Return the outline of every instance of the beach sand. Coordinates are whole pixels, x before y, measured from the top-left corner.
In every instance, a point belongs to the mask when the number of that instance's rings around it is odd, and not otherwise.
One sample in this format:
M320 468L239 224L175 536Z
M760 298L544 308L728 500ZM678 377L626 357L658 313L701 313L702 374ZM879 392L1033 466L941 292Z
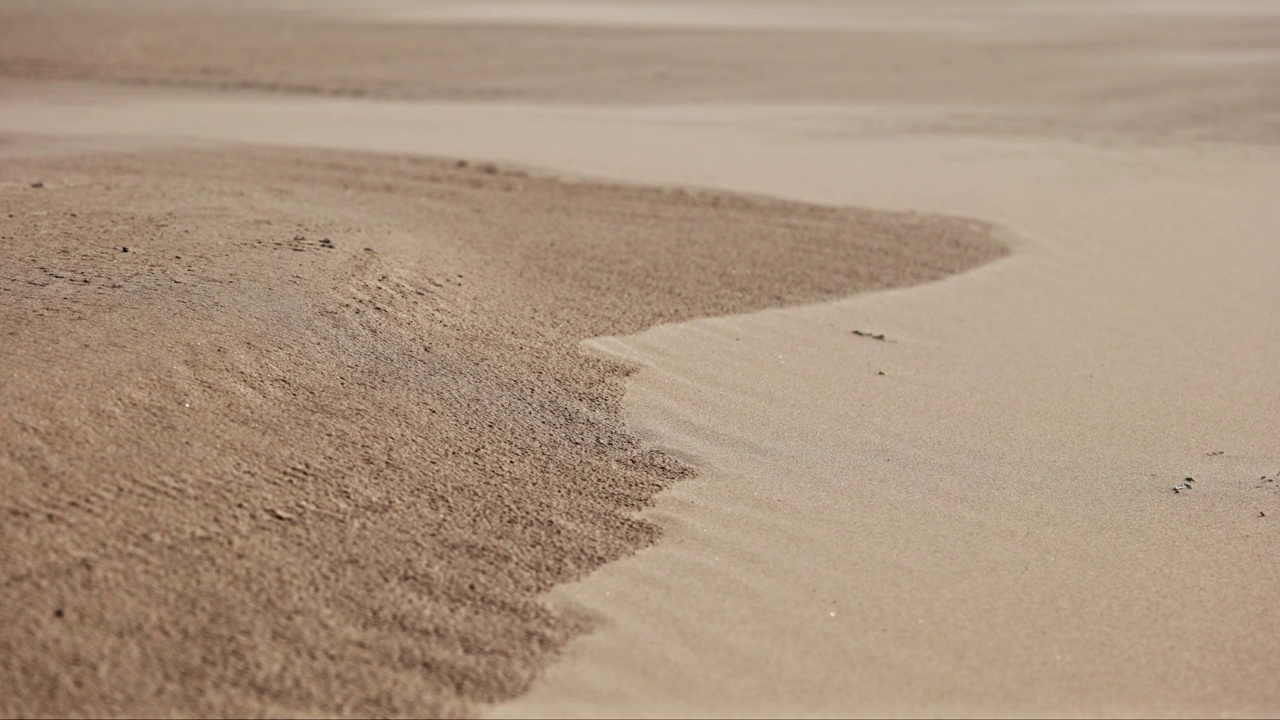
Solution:
M273 714L281 713L450 714L515 693L581 623L545 611L537 595L654 541L657 527L627 516L688 469L628 436L618 414L625 367L581 354L578 341L662 323L934 279L1001 254L984 226L929 217L826 208L720 194L568 183L479 163L249 148L9 159L0 175L5 205L4 486L6 579L3 604L12 614L2 642L6 714L120 713Z
M0 709L6 714L986 715L1273 715L1280 707L1274 652L1280 469L1276 426L1279 287L1264 272L1280 263L1274 237L1280 20L1264 3L1131 5L1104 13L1037 4L929 4L925 19L885 3L635 5L628 3L383 3L357 14L333 5L17 3L0 8L3 374L0 464L7 630L0 634Z

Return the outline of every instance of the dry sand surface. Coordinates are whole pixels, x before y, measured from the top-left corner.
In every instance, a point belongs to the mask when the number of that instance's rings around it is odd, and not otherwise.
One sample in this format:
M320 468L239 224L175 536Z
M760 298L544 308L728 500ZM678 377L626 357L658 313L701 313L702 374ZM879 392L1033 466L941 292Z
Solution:
M1280 584L1277 426L1278 286L1252 277L1251 267L1280 267L1273 198L1280 179L1280 156L1271 151L1160 152L1144 157L1039 143L1036 152L991 142L974 156L948 160L914 142L851 147L821 169L822 143L773 158L775 170L799 157L809 162L807 192L970 212L1006 222L1025 233L1012 258L941 283L823 305L662 326L636 336L592 341L593 349L643 368L628 383L624 417L642 439L672 451L702 470L697 480L676 485L647 516L668 529L662 543L553 595L568 608L609 619L608 629L580 640L530 695L501 711L507 715L626 715L641 707L655 714L978 715L1275 715L1280 693L1274 674L1278 622L1270 610ZM830 190L846 164L882 162L914 156L922 173L880 174Z
M0 178L4 201L3 485L6 631L0 638L4 714L121 713L448 713L517 693L577 626L539 606L538 594L652 542L657 528L626 516L686 470L659 452L645 451L626 434L618 416L624 366L589 358L576 349L584 337L634 332L659 323L935 279L1002 253L983 225L928 217L821 208L731 196L568 183L484 165L254 148L234 151L166 151L7 161Z
M1275 138L1277 65L1280 61L1280 22L1258 16L1272 8L1270 2L1170 3L1132 3L982 2L763 2L752 0L675 3L619 2L433 2L429 0L383 0L358 6L339 0L215 1L9 0L0 6L0 77L113 81L134 84L366 97L608 104L765 101L776 105L800 103L916 104L938 110L930 126L1078 133L1102 129L1137 134L1242 139Z
M1126 3L1080 10L1050 3L829 3L423 2L249 4L11 2L0 6L0 291L0 502L6 631L0 631L0 712L7 714L328 714L671 715L1276 714L1280 527L1280 409L1276 193L1280 191L1280 18L1267 3Z

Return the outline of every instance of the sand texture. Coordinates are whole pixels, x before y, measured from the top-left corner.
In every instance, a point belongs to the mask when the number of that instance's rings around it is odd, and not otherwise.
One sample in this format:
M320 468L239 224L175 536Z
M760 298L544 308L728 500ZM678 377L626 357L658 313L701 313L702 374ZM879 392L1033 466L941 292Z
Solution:
M0 4L0 600L0 715L965 716L1277 716L1280 479L1280 323L1280 242L1280 8L1265 0L1135 0L1090 4L1006 0L642 2L599 0L164 2L17 0Z
M917 140L859 143L834 153L822 140L798 140L767 164L773 177L808 177L787 190L947 210L961 208L1019 229L1014 256L936 284L819 305L665 325L631 337L594 340L596 351L642 367L628 382L623 416L640 437L700 469L699 476L662 494L647 516L667 529L661 542L552 595L562 606L603 618L604 628L575 642L532 693L498 712L508 716L745 715L1126 716L1274 716L1280 700L1273 672L1280 621L1269 609L1280 586L1275 550L1280 540L1280 461L1277 432L1280 289L1248 268L1280 267L1274 192L1280 185L1280 157L1273 152L1216 150L1212 165L1198 152L1084 152L1071 146L984 144L954 160ZM853 179L843 168L905 161L916 170ZM744 152L707 136L701 146L707 158Z
M516 693L579 626L542 608L537 595L653 541L656 527L627 516L687 469L635 443L618 418L624 366L584 356L576 344L589 336L637 331L653 324L930 280L1001 254L983 226L958 221L824 208L724 195L567 183L481 164L248 148L232 152L175 151L10 161L3 168L3 423L1 435L5 630L0 636L3 714L450 714Z

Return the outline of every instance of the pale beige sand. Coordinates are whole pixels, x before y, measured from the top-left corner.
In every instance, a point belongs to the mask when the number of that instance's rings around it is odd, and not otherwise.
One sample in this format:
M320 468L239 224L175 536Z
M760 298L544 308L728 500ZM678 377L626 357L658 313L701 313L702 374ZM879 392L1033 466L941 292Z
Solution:
M931 74L789 95L768 75L729 97L758 104L667 107L499 106L231 98L32 95L8 97L0 128L31 132L204 137L485 155L634 180L709 185L823 201L955 213L999 222L1018 239L1014 258L939 284L828 305L701 321L590 344L647 368L629 382L624 417L641 436L687 456L703 474L670 490L648 516L668 530L662 544L552 594L554 603L594 615L605 627L575 643L533 692L499 714L1171 714L1275 714L1280 706L1274 674L1277 515L1275 429L1278 286L1264 272L1279 261L1274 236L1278 157L1269 147L1177 144L1189 137L1274 142L1274 19L1257 6L1219 14L1218 5L1181 3L1175 12L1147 11L1123 42L1087 16L1020 16L1016 24L977 22L986 34L1034 28L1011 44L1062 46L1045 38L1071 36L1083 51L1007 94L973 58L960 60L944 102L929 103ZM556 101L614 99L574 90L526 95ZM633 97L689 100L639 85ZM846 65L829 73L866 79L867 68ZM1170 488L1189 475L1196 489L1174 495ZM1084 142L1045 139L1067 127ZM884 343L851 331L886 333ZM896 20L876 12L877 29Z
M665 326L631 338L595 341L590 347L646 368L627 383L626 418L642 437L691 460L703 475L664 494L651 516L669 530L662 543L554 595L567 605L606 618L610 628L578 642L538 689L501 714L612 715L620 714L1273 715L1280 706L1275 650L1280 500L1277 440L1278 287L1249 268L1280 267L1274 233L1280 158L1274 151L1216 151L1210 165L1197 153L1082 153L1076 148L990 144L982 155L948 162L936 147L879 143L845 149L821 172L805 160L830 149L815 141L807 151L773 159L774 176L807 177L781 190L828 198L837 184L851 197L970 212L1015 226L1027 238L1014 258L939 284L819 306ZM934 182L901 173L855 178L840 166L883 167L888 157L913 158ZM853 329L886 335L884 341L853 335ZM1190 475L1196 489L1172 493Z

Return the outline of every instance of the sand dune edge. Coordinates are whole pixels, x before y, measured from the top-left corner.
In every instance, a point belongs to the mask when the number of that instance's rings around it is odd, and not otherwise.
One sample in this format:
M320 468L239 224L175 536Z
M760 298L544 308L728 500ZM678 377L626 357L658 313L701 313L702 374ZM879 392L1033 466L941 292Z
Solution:
M934 280L1006 253L983 224L945 218L818 207L717 193L568 182L484 164L333 152L240 148L12 160L0 171L5 249L0 256L5 375L0 460L5 607L16 609L0 638L0 710L5 714L455 714L519 694L581 625L547 610L538 599L547 589L654 542L658 529L630 516L658 491L692 471L630 437L618 413L627 368L580 352L582 338L635 332L654 324L810 301Z

